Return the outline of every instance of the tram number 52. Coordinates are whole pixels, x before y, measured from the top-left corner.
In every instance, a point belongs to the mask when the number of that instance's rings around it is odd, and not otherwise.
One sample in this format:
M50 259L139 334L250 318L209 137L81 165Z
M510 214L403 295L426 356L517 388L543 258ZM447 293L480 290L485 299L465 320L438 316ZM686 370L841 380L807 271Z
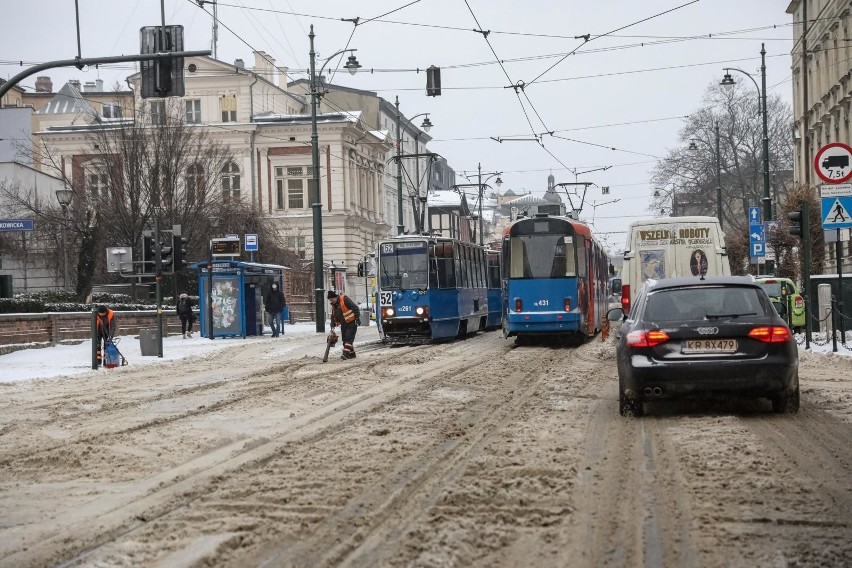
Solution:
M545 307L549 306L549 301L546 299L536 301L533 305L536 307Z
M392 304L392 292L381 292L380 295L380 304L383 306L391 306Z

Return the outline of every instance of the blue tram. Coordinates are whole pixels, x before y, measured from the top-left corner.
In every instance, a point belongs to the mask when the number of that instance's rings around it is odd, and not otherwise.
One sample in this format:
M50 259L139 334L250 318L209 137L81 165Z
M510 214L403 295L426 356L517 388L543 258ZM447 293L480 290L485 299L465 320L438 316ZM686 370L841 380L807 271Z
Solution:
M378 245L379 304L383 341L387 343L420 343L454 339L485 328L488 314L486 255L484 247L450 238L404 235L381 241Z
M586 224L569 218L540 215L535 217L519 219L505 229L502 243L503 261L504 296L503 331L505 336L527 337L549 335L582 338L593 335L599 330L606 315L608 290L608 257L603 248Z

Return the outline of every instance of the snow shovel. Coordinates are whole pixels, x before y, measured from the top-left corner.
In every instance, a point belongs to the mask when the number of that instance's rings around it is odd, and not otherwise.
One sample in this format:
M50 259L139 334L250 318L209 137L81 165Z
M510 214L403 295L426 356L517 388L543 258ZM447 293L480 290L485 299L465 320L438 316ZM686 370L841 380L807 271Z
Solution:
M327 337L327 344L323 359L323 362L327 362L328 360L330 349L335 346L338 340L338 337L333 327Z

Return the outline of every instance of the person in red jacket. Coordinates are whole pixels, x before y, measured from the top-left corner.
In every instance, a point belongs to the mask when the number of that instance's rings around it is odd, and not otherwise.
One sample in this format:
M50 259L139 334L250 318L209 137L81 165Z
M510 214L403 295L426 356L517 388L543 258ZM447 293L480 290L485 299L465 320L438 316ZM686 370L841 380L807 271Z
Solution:
M331 323L333 327L337 325L341 326L341 334L343 342L343 348L342 359L352 359L356 357L354 346L354 341L360 321L360 310L356 303L344 295L338 295L335 291L331 290L327 292L327 297L331 305Z
M114 339L116 331L116 320L113 311L105 305L99 305L96 318L97 330L97 362L100 367L107 342Z

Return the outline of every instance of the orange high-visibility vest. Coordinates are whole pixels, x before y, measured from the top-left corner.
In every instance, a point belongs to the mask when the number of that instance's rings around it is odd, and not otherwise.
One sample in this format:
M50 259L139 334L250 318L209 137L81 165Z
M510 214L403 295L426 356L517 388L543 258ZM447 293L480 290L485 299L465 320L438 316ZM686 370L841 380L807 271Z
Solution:
M345 301L346 297L344 295L340 295L339 301L345 324L346 323L353 323L356 319L354 312L348 308Z

